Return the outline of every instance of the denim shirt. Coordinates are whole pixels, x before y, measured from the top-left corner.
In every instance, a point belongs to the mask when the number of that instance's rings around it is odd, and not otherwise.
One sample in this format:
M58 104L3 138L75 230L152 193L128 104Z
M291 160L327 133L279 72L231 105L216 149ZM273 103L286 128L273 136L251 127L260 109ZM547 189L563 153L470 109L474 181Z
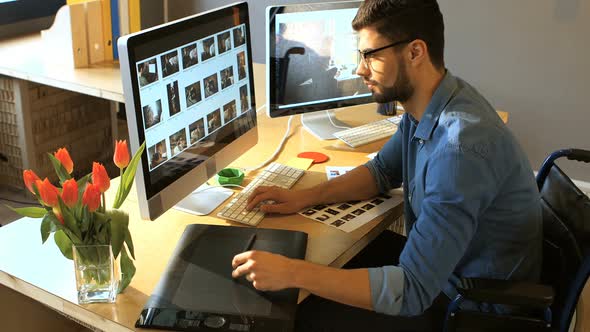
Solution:
M397 131L372 161L365 164L372 174L380 191L385 192L403 185L405 204L405 223L408 239L399 259L399 265L368 269L373 307L378 312L393 315L418 315L428 308L442 290L451 300L456 296L461 277L477 277L537 281L540 272L542 231L539 195L529 161L513 135L506 127L493 108L472 86L447 72L434 94L420 121L408 114L404 115ZM468 302L463 306L481 310L492 310L492 307L478 307Z

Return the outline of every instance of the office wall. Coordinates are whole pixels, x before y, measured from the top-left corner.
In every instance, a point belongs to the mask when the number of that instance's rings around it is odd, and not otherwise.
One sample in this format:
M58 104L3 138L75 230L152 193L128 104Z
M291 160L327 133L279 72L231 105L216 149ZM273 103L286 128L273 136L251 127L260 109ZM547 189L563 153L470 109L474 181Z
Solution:
M554 150L566 147L576 147L590 149L590 32L590 0L439 0L445 20L447 44L445 55L448 68L474 85L490 100L495 107L510 112L509 125L526 151L534 169L538 168L545 157ZM590 183L590 164L567 162L560 164L572 177Z
M554 150L565 147L576 147L590 149L590 37L590 0L439 0L446 24L446 66L455 74L467 80L482 92L496 108L509 112L509 126L524 148L534 169L538 168L545 157ZM254 61L264 62L264 10L268 4L315 2L319 1L279 1L258 0L249 2L252 25ZM172 19L234 2L225 0L168 0L170 17ZM567 162L559 163L574 179L590 182L590 165Z
M160 24L164 22L164 12L163 8L165 0L141 0L140 4L141 6L141 23L142 29L144 29Z

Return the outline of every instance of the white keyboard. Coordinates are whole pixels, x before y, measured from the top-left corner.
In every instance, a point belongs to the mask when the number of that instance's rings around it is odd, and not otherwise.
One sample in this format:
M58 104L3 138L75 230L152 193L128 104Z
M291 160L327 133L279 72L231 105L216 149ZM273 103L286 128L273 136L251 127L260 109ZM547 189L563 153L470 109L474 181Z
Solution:
M246 211L247 199L252 191L259 186L276 186L287 189L291 188L304 174L304 170L288 166L273 162L268 166L259 174L218 213L219 217L248 225L255 226L263 219L265 213L256 208L250 211Z
M401 115L400 115L370 123L344 130L334 133L334 136L353 148L385 138L389 137L394 134L397 129L397 126L401 120Z

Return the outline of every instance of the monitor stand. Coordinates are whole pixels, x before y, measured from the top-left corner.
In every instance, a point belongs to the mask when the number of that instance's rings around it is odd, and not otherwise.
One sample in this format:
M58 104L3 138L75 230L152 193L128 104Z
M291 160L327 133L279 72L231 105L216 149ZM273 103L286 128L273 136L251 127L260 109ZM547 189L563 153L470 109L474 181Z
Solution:
M175 209L196 215L207 215L221 204L234 193L231 189L229 189L217 186L211 186L207 184L203 184L198 188L174 206Z
M303 126L312 134L318 138L324 140L328 140L337 139L332 135L335 133L346 129L350 127L344 123L336 119L334 112L330 110L324 111L309 113L303 113L301 116L301 121ZM328 111L332 120L331 122L328 113Z

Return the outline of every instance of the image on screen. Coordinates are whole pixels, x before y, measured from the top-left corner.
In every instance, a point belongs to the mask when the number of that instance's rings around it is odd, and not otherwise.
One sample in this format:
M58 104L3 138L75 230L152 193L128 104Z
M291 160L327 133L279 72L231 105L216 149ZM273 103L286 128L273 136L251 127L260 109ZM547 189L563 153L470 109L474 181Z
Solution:
M149 171L152 172L185 154L193 148L212 145L217 140L214 136L222 128L228 125L250 110L250 90L248 84L247 48L245 34L245 25L241 24L198 39L141 60L136 63L144 132L148 154Z
M198 63L198 58L197 45L193 44L182 48L182 61L183 69L189 68L190 67Z
M217 54L215 48L215 41L214 37L211 37L204 40L200 43L202 50L201 55L202 61L208 60L209 59L213 57Z
M358 39L350 24L357 12L357 8L344 8L339 10L277 13L274 19L274 48L268 51L275 60L277 64L275 73L277 82L284 81L284 86L277 86L278 92L274 101L281 108L301 106L351 98L370 96L370 92L361 78L355 73L358 63Z
M158 80L158 74L156 62L156 59L152 59L139 64L137 70L138 74L138 78L140 87L146 86Z

